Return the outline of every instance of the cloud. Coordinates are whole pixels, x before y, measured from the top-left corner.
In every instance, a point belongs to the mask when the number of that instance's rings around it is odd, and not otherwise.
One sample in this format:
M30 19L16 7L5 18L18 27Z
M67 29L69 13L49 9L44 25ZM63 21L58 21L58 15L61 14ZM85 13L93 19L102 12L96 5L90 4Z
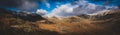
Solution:
M0 7L17 7L18 5L18 3L14 0L0 0Z
M38 14L43 15L47 14L47 11L43 9L39 9L35 12Z
M55 16L60 17L65 17L74 16L82 14L93 14L101 11L111 9L115 7L108 6L97 5L92 3L88 3L90 2L84 0L80 1L76 1L74 5L72 3L64 4L60 6L56 7L58 8L53 9L51 13L46 15L49 17ZM112 8L109 8L110 7ZM116 9L117 8L115 8L115 9Z
M46 15L50 17L53 16L67 16L73 13L73 7L69 5L71 4L64 4L66 5L62 5L52 10L52 13Z
M45 3L45 5L49 8L50 8L50 4L49 3L48 4L49 0L40 0L40 2Z
M38 8L38 4L36 0L32 1L33 0L21 0L21 3L19 7L17 8L24 11L33 11L33 12L37 10Z
M45 3L48 8L50 8L50 4L49 3Z
M22 11L27 11L31 12L32 11L36 11L38 7L38 0L0 0L0 8L7 8L5 9L10 8L15 8Z

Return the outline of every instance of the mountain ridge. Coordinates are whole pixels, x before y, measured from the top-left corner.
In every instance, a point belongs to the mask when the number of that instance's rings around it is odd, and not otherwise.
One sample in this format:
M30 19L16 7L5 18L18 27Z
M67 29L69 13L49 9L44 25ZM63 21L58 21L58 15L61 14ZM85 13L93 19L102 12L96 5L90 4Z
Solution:
M119 14L120 16L120 12L119 10L115 10L108 12L104 12L99 14L93 15L86 15L86 14L75 16L70 17L66 18L64 18L61 20L59 20L59 19L55 17L51 18L46 18L42 19L43 17L39 19L40 18L36 17L36 13L35 15L31 13L26 12L16 13L18 14L14 13L11 13L11 11L2 10L1 8L0 13L0 34L5 35L112 35L116 34L114 35L119 35L120 30L119 26L120 28L120 19ZM90 18L91 16L92 18L92 19ZM20 16L17 16L18 15ZM34 21L31 21L32 20Z

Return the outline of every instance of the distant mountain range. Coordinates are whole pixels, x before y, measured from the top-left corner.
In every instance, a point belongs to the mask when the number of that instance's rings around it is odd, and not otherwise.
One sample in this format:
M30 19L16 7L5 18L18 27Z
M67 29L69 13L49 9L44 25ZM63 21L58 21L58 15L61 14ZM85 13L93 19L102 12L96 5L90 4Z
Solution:
M10 15L12 16L10 17L19 18L24 20L33 21L41 20L45 19L45 18L38 14L29 12L20 12L12 11L4 9L0 9L0 11L1 17L7 14ZM109 10L111 11L97 13L95 14L84 14L76 15L79 17L88 19L97 20L103 20L112 18L116 17L119 17L119 12L120 14L119 10ZM60 18L62 18L61 16ZM113 16L114 16L115 17L113 17ZM47 19L47 18L46 17L46 19Z
M120 13L120 10L109 10L111 11L101 12L93 14L86 14L76 15L79 17L90 19L100 20L111 19L109 18L119 17Z
M0 9L0 11L1 17L8 14L8 15L12 15L10 17L18 18L29 21L35 21L45 19L40 15L35 13L27 12L20 12L12 11L4 9Z
M120 10L109 10L111 11L102 12L92 15L90 15L90 19L101 20L112 19L115 18L113 19L118 18L119 18L120 12Z
M37 13L25 12L20 12L12 11L4 9L0 9L0 35L27 35L25 34L30 35L102 35L100 34L105 35L110 35L117 34L119 35L120 30L119 26L120 28L120 15L119 17L120 13L120 10L112 10L104 12L102 12L95 14L90 14L92 15L88 14L90 15L83 14L75 16L67 17L69 18L64 18L61 20L59 20L59 19L55 17L51 18L45 18L40 15L36 14ZM62 18L61 16L60 18Z

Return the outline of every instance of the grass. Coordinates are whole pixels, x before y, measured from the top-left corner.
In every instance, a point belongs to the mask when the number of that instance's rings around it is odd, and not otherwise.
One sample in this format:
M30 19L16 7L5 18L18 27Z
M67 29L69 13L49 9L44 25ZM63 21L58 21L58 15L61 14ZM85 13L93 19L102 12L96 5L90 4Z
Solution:
M116 14L111 14L114 16L110 16L108 17L113 19L109 19L95 20L87 19L75 16L67 18L62 18L64 19L60 20L56 18L49 18L45 20L42 20L34 22L26 21L19 18L15 18L11 16L6 14L6 16L5 14L4 17L0 17L0 35L119 35L120 31L119 29L120 25L119 22L120 24L120 20L118 15L120 14L118 13ZM2 16L3 16L3 15L0 15Z

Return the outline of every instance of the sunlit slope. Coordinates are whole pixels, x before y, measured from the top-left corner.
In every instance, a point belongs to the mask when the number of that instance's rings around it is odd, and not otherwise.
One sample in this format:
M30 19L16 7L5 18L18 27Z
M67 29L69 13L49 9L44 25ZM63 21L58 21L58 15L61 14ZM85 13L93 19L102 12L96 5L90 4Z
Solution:
M0 10L0 14L1 12L0 17L0 35L120 35L119 32L120 34L120 23L119 25L120 21L120 15L119 17L120 13L120 12L119 10L115 10L110 12L106 12L94 15L91 15L86 18L83 17L85 16L74 16L66 18L59 19L54 17L52 18L44 18L44 20L42 16L42 18L38 20L33 22L34 21L28 21L30 20L20 18L15 16L16 15L12 13L7 11L6 13L4 9L4 13L3 10ZM29 17L32 19L34 18Z
M52 31L56 31L62 33L66 34L64 33L68 34L69 32L69 35L71 34L82 35L117 35L118 34L119 35L119 28L120 24L118 23L120 23L119 19L120 21L120 17L119 14L120 16L120 11L119 10L115 10L113 11L100 13L95 15L90 15L89 18L85 18L81 17L83 18L77 16L69 17L70 18L65 18L61 20L60 20L53 18L49 19L50 21L54 23L55 24L48 24L50 23L46 24L41 24L38 26L42 29L51 30Z

